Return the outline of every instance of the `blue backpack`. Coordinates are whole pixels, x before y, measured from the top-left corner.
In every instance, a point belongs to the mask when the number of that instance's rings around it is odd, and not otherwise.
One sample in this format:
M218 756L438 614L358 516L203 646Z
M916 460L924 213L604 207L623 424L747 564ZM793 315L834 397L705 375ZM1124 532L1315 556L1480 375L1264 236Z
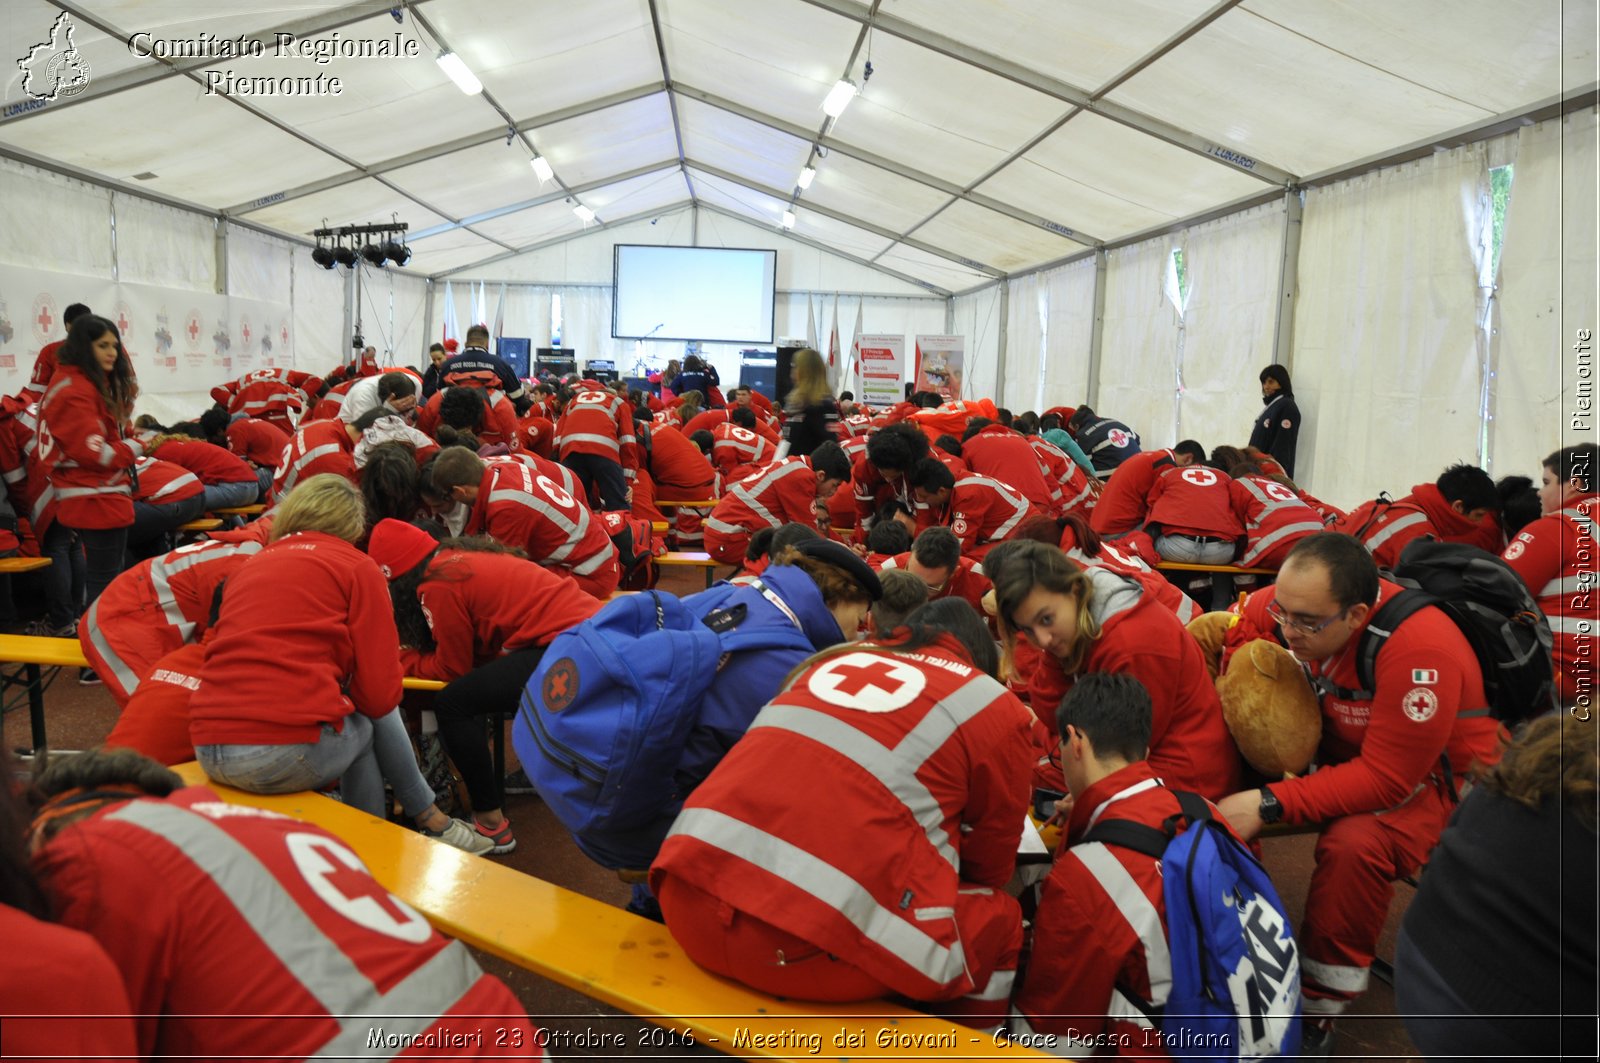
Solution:
M1215 817L1206 801L1196 794L1173 790L1182 812L1167 819L1161 829L1115 818L1098 823L1079 840L1126 847L1161 861L1173 983L1165 1006L1153 1007L1123 988L1124 993L1160 1031L1167 1051L1174 1059L1249 1060L1299 1055L1301 1039L1300 960L1285 911L1263 867ZM1178 833L1179 821L1187 821L1188 828Z
M719 609L737 587L726 585L686 600L652 591L614 599L582 624L558 636L549 646L523 692L513 731L513 746L534 787L586 855L610 869L648 868L682 801L674 776L705 697L727 653L781 647L812 652L810 640L797 628L765 626L739 631L743 608Z

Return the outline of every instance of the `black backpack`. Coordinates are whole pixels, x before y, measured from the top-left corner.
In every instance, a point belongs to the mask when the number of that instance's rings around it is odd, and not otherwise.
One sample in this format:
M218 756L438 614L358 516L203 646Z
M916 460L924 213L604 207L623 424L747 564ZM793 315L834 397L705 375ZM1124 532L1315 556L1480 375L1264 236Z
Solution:
M1509 727L1559 707L1555 692L1551 627L1520 576L1500 558L1472 545L1420 539L1408 544L1390 578L1408 589L1379 606L1369 621L1357 648L1357 675L1363 690L1343 693L1364 701L1372 696L1377 654L1399 625L1423 607L1436 606L1449 616L1470 644L1482 669L1487 705L1461 710L1460 717L1490 715Z

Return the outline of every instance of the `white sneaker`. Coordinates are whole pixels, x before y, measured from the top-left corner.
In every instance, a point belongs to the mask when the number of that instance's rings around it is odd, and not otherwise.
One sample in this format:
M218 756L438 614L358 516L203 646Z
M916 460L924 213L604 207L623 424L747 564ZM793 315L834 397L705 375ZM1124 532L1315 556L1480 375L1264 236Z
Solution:
M476 831L468 824L458 818L451 818L446 828L436 832L423 828L421 832L426 836L474 855L484 855L494 848L494 841Z

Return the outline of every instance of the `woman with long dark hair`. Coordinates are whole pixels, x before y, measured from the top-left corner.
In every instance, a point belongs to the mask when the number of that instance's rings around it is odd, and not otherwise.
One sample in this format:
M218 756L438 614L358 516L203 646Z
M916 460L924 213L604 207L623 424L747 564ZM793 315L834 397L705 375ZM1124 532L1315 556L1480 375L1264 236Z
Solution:
M60 541L77 536L86 554L85 601L72 604L74 616L95 599L123 568L129 529L134 519L131 469L145 451L129 428L138 387L131 363L115 324L91 313L77 318L58 355L58 367L41 402L40 457L47 467L57 502L56 520L45 533L44 553L53 556L61 553Z

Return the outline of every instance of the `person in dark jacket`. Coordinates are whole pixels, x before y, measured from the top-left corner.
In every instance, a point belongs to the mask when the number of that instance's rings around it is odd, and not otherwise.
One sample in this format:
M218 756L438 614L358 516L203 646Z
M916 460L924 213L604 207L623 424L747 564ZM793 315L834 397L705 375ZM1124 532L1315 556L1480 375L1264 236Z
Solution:
M440 389L440 368L448 356L444 345L440 343L433 343L429 349L430 363L423 373L422 400L424 401Z
M721 384L716 368L703 360L697 355L689 355L684 361L683 370L675 377L666 383L666 387L676 395L682 395L688 391L697 391L708 398L707 406L715 406L709 400L713 388Z
M1122 422L1102 416L1087 405L1080 405L1066 425L1066 429L1090 459L1098 477L1108 477L1123 461L1142 450L1139 435Z
M1283 365L1272 364L1263 369L1259 375L1265 408L1256 418L1248 444L1267 453L1282 466L1287 476L1294 478L1295 453L1302 416L1294 400L1289 372Z

